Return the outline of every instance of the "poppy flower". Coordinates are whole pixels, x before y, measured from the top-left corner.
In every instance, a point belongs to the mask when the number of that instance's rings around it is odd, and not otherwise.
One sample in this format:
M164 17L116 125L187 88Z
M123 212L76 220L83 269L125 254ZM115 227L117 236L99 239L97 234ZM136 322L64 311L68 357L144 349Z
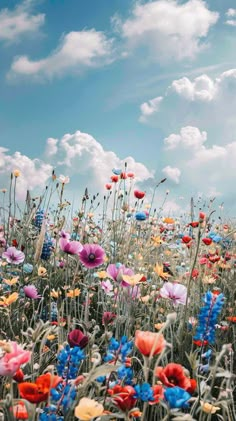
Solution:
M84 335L84 333L79 329L73 329L68 335L68 342L71 347L79 347L82 349L86 347L89 341L88 336Z
M132 409L135 405L137 401L137 398L133 397L137 394L136 393L135 389L131 386L128 385L126 386L115 385L113 389L109 389L108 392L113 397L113 401L119 409L120 409L125 412L126 412Z
M132 172L128 172L127 175L129 178L134 178L135 174Z
M230 316L225 318L227 319L227 320L233 323L236 323L236 316Z
M112 182L117 183L119 179L118 175L112 175L110 178Z
M183 367L179 364L173 363L168 363L165 368L161 367L157 367L155 371L155 374L159 379L165 386L170 387L178 386L186 390L191 387L191 383L189 378L185 376Z
M199 226L199 222L198 221L194 221L190 223L189 222L189 226L191 226L193 228L197 228Z
M138 199L143 199L145 195L145 192L138 190L134 190L134 196Z
M27 411L27 409L23 401L18 401L16 405L13 406L13 414L16 420L27 420L29 419L29 415Z
M19 294L16 292L15 292L11 294L7 297L4 296L0 297L0 306L8 307L9 306L13 303L18 300Z
M49 396L50 389L53 388L57 387L57 385L62 381L61 377L52 375L51 373L47 373L40 376L36 379L35 383L25 382L18 384L19 393L22 398L27 400L32 403L39 403L47 400Z
M79 252L81 252L83 248L82 244L78 241L69 241L69 239L61 237L59 241L59 245L62 251L68 254L73 255L79 254Z
M113 185L109 183L108 182L105 186L107 190L111 190L112 186Z
M0 347L4 351L5 351L4 355L0 358L0 376L12 376L16 374L17 370L19 370L20 366L26 363L30 360L31 352L23 349L15 342L14 341L4 342L0 341Z
M164 390L163 386L159 385L156 385L152 387L153 393L153 400L148 402L150 403L148 404L153 405L159 403L160 399L163 399L164 397Z
M202 222L205 220L206 216L207 215L203 212L199 212L199 221Z
M121 172L120 177L122 179L127 179L127 174L125 172Z
M78 418L82 421L89 421L96 418L101 416L103 414L104 408L102 404L100 404L96 401L95 400L84 397L84 398L80 399L79 404L75 407L75 411L74 413L76 418Z
M83 265L87 268L91 269L99 266L103 264L105 259L105 253L104 249L100 246L96 244L86 244L83 246L83 250L79 253L80 260Z
M23 382L24 378L24 374L22 370L19 368L16 372L14 376L13 377L14 380L18 383L19 383Z
M182 242L186 244L191 243L189 242L193 239L189 236L186 235L182 237Z
M14 247L9 247L2 255L3 258L7 260L8 263L17 265L23 263L25 257L24 253L18 250Z
M212 239L207 237L205 238L202 239L202 240L204 244L208 246L212 243Z
M159 333L155 333L148 331L143 331L137 330L135 336L135 346L138 348L142 355L150 357L160 353L164 350L165 346L166 343L163 335Z
M175 220L173 218L169 217L165 217L163 220L164 223L169 224L174 224L175 222Z
M162 298L166 298L171 299L174 305L180 304L184 305L186 304L187 294L187 289L184 285L174 282L176 283L169 282L165 282L165 283L160 290L160 295Z

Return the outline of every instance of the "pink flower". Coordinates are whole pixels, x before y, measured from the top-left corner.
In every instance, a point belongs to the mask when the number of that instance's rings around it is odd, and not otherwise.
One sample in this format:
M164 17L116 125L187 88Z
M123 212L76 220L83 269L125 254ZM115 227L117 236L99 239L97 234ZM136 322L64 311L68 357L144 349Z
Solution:
M163 298L168 298L172 300L174 305L178 304L182 304L184 305L186 304L187 294L187 289L184 285L177 283L166 282L160 290L160 296Z
M17 265L22 263L24 261L25 257L24 253L19 250L18 250L14 247L9 247L6 252L5 251L2 255L2 257L6 259L8 263L15 264Z
M27 297L33 299L37 299L42 297L38 295L38 292L35 286L33 285L27 285L29 286L25 286L23 289L26 296Z
M74 255L78 254L77 255L82 251L83 247L81 243L77 241L70 241L66 238L61 237L59 241L59 245L62 251L68 254Z
M122 282L122 285L127 286L129 285L127 283L123 281L123 275L127 275L130 276L134 275L134 273L132 269L128 268L125 267L125 265L117 264L109 264L106 271L113 280L118 282Z
M63 230L62 229L59 233L60 237L68 240L70 239L70 234Z
M111 282L109 281L111 280L105 280L107 281L102 281L101 284L102 288L106 294L108 294L113 290L113 286Z
M113 322L116 317L116 314L111 312L104 312L103 315L102 320L102 324L106 326Z
M104 264L105 252L102 247L96 244L85 244L82 250L79 254L80 260L83 265L88 268L94 268Z
M0 342L0 348L1 346L0 355L0 375L3 376L14 376L17 371L20 367L23 364L27 363L30 359L31 353L28 351L22 349L16 342L11 341L9 342ZM3 356L1 356L2 354L3 352Z

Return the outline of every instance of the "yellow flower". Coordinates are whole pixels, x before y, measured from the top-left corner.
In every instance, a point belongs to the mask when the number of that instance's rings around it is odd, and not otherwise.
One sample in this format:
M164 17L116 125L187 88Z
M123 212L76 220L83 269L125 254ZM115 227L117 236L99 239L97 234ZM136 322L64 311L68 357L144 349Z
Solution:
M11 286L17 283L19 278L20 277L15 277L11 279L3 279L4 283L5 283L10 286Z
M97 273L97 274L100 279L104 279L110 276L109 275L106 271L100 271L98 272Z
M151 239L153 243L154 246L159 246L164 242L162 241L160 236L154 236L152 237L151 238Z
M203 281L204 284L211 284L215 283L216 279L214 277L210 276L206 276L208 275L204 276L202 281Z
M56 337L56 335L52 334L47 336L47 340L50 341L54 340Z
M138 284L141 280L143 276L143 274L137 274L135 275L130 275L132 276L126 275L122 275L122 279L131 286L133 287L134 286Z
M16 169L13 171L13 174L16 178L20 176L21 176L21 174L20 170Z
M156 272L158 276L165 280L167 280L171 275L168 273L163 271L163 265L156 264L155 268L154 266L154 271Z
M4 306L5 307L9 306L17 300L19 295L19 294L15 292L11 294L7 297L4 297L4 296L0 298L0 306Z
M89 421L96 417L98 417L102 415L104 410L104 408L102 404L100 404L94 400L85 397L80 400L80 401L78 406L76 406L75 411L75 416L81 420L82 421Z
M215 406L207 402L205 402L201 401L201 408L205 413L210 414L215 414L219 409L220 411L220 407Z
M47 271L47 269L45 267L39 266L38 271L38 276L41 276L42 277L46 275Z
M52 289L51 294L50 292L51 297L56 298L60 297L58 296L62 294L61 293L59 290L57 291L54 289Z
M67 293L67 297L72 298L78 297L79 296L81 292L80 289L77 288L73 290L69 290Z

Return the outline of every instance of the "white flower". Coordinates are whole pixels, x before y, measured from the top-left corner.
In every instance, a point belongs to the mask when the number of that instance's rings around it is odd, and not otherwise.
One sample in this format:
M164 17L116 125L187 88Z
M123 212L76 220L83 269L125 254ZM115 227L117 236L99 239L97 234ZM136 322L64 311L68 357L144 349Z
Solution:
M58 178L59 181L63 184L68 184L70 182L70 178L68 176L60 175Z

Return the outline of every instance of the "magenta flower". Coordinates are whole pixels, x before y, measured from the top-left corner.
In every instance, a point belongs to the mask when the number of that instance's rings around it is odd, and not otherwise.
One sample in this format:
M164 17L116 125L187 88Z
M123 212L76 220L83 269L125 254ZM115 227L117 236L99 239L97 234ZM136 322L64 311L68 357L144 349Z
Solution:
M86 244L83 246L83 250L79 253L80 260L83 265L88 268L94 268L104 264L105 252L102 247L96 244Z
M172 300L174 305L178 304L182 304L184 305L186 304L187 294L187 289L184 285L177 283L166 282L160 290L160 296L163 298L168 298Z
M81 243L77 241L69 241L67 238L61 237L59 241L59 245L62 251L68 254L73 255L77 255L82 251L83 247Z
M25 258L25 254L19 250L18 250L14 247L9 247L6 252L5 251L2 255L2 257L6 259L8 263L15 264L17 265L22 263L23 262Z
M113 280L117 282L122 282L123 287L124 286L128 286L128 284L124 281L123 280L123 275L126 275L130 276L134 275L134 273L132 269L124 267L126 266L124 265L109 264L106 271Z
M106 280L101 282L101 286L104 291L106 294L110 294L113 289L113 286L109 279Z
M84 333L79 329L73 329L68 335L68 342L71 347L76 347L85 348L87 345L89 340L88 336L84 335Z
M38 292L35 286L33 285L27 285L29 286L25 286L23 289L26 296L27 297L33 299L37 299L42 297L38 295Z
M67 232L63 230L62 229L59 233L60 237L68 240L70 239L70 234Z
M2 248L6 246L6 241L4 237L0 236L0 248Z
M5 342L1 341L0 344L1 351L0 354L1 354L0 359L0 376L14 376L16 372L20 367L23 364L27 363L30 359L31 354L30 351L23 350L17 343L12 341L8 342Z
M111 312L104 312L103 315L102 320L102 324L106 326L113 322L116 317L116 314Z

